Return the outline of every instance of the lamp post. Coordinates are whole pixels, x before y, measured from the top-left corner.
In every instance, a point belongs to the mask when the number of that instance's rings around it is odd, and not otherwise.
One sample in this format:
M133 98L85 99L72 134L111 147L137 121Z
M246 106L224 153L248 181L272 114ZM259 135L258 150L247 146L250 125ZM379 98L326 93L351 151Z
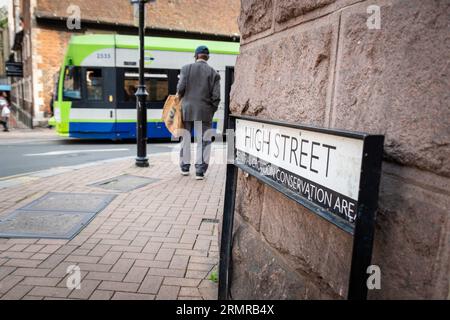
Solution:
M148 93L146 90L144 75L144 56L145 16L145 4L148 2L153 2L157 0L131 0L131 3L134 7L134 15L138 12L139 42L139 83L138 88L135 94L136 95L137 109L137 129L136 127L137 149L136 166L141 167L148 167L149 165L147 154L147 115L146 100Z

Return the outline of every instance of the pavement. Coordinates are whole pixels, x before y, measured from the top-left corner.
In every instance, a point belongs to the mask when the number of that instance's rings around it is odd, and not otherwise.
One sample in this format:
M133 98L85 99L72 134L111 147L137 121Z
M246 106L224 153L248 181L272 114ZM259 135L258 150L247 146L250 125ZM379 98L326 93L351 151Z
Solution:
M22 130L23 129L27 129L29 130L27 126L20 122L17 118L17 116L14 110L11 107L11 111L9 120L8 125L9 129L18 129ZM2 128L3 130L3 127Z
M149 155L150 168L139 168L135 166L133 157L94 162L70 167L51 169L0 180L0 219L50 192L81 193L105 193L117 195L113 201L104 209L73 239L0 238L0 299L94 299L98 300L119 299L217 299L217 283L210 279L217 269L218 261L218 224L222 216L225 169L223 162L225 148L223 144L216 144L213 149L211 165L204 181L194 180L194 172L186 177L180 175L177 163L177 156L172 152ZM91 184L124 174L152 178L158 181L130 192L117 192L100 188ZM74 266L80 269L80 289L68 289L68 283Z
M3 130L0 130L0 140L2 144L17 143L21 143L33 141L41 141L56 140L60 140L61 138L57 136L53 129L45 128L39 128L32 129L24 128L16 128L12 127L9 132L3 132Z

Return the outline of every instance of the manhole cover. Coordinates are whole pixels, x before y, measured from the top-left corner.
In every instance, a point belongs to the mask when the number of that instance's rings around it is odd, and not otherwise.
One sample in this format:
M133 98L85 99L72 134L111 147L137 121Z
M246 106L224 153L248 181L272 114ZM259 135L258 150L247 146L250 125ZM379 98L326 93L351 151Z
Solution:
M95 186L101 188L111 190L122 192L128 192L145 186L160 180L160 179L151 178L135 176L131 175L122 175L113 178L96 183L90 186Z
M106 194L102 195L98 194L78 194L56 193L49 193L28 205L0 219L0 237L7 238L21 237L22 238L46 238L71 239L83 229L95 216L100 211L104 208L114 199L115 195Z
M101 210L111 202L115 196L108 194L99 194L77 193L55 193L51 192L36 200L23 208L23 210L50 211L59 211L82 212L97 212Z

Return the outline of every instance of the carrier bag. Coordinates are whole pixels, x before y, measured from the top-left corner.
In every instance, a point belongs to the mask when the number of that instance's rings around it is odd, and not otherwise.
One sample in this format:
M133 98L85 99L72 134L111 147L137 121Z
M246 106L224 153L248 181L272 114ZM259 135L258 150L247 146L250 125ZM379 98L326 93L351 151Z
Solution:
M181 102L177 95L169 95L164 105L163 110L163 119L167 128L172 134L174 137L178 137L182 135L182 129L184 128L182 116Z

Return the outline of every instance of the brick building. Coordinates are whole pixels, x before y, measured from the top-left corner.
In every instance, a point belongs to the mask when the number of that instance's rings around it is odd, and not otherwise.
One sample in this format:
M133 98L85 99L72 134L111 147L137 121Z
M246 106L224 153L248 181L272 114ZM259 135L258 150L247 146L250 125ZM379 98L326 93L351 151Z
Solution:
M84 0L12 0L10 6L10 14L11 46L15 53L15 60L24 62L24 78L12 78L12 102L21 120L30 126L44 124L50 115L50 103L55 84L55 78L60 66L68 42L72 34L95 33L112 33L137 35L137 29L134 25L133 8L129 0L100 0L96 1ZM202 1L190 0L186 1L168 0L147 4L146 23L146 35L212 40L239 41L237 18L240 7L239 0L206 0ZM80 28L71 23L78 12L80 17Z
M3 7L0 7L0 85L8 83L7 79L4 78L6 70L5 69L5 62L8 58L9 54L9 42L8 21L8 17L7 6Z

